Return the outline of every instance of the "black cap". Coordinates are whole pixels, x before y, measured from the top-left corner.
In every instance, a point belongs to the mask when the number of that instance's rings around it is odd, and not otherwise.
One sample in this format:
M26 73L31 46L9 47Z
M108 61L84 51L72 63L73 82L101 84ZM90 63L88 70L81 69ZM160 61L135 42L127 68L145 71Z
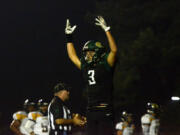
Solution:
M70 88L67 84L60 82L56 84L53 89L53 92L56 93L62 90L65 90L70 91L71 87Z

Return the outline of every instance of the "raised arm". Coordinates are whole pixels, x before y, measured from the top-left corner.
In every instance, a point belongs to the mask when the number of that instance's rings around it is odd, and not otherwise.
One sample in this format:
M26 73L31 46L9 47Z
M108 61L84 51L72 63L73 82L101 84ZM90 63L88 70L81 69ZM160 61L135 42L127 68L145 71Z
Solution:
M74 45L72 41L72 35L75 29L76 29L76 25L72 27L71 26L69 21L67 18L65 32L67 40L67 49L68 55L70 59L76 66L77 67L80 69L81 69L81 63L79 58L76 53L76 51L74 47Z
M117 50L117 46L113 37L110 31L108 30L110 30L110 26L107 26L107 25L103 17L102 16L98 16L95 20L96 20L96 23L95 24L99 26L101 26L101 27L105 32L109 43L110 51L108 55L107 61L110 66L112 67L114 66Z
M117 46L113 37L110 32L111 31L106 31L106 35L109 43L110 51L110 52L107 59L108 63L110 66L114 66L116 56L117 50Z

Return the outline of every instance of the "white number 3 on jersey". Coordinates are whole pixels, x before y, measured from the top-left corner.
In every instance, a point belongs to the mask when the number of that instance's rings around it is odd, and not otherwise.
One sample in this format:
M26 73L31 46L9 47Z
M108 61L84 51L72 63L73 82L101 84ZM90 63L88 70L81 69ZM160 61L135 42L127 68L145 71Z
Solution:
M96 84L95 77L95 71L93 70L89 70L88 73L89 79L88 77L89 85L93 85Z

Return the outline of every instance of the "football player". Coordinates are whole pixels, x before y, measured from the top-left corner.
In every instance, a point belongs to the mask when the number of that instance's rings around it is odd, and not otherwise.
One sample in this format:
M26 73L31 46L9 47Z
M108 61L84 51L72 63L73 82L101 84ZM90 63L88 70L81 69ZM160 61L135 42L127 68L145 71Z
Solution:
M141 123L143 135L159 135L159 131L160 121L159 116L160 110L159 106L155 103L147 103L147 113L142 116L141 119Z
M45 133L42 135L44 135L48 134L48 130L47 125L48 124L47 119L48 118L44 118L44 115L47 115L47 110L48 104L49 103L45 102L45 100L42 99L38 100L37 106L38 108L34 111L28 113L28 119L25 124L24 126L25 130L29 133L26 135L33 135L37 133L38 133L38 135L42 133L39 130L43 131ZM37 129L38 124L41 123L41 125L44 121L44 124L40 127L38 127L39 129ZM41 130L41 128L42 128L44 129ZM45 124L46 126L44 126Z
M133 123L132 114L128 113L126 111L122 112L121 121L122 122L117 123L116 125L117 135L133 135L135 129L135 125Z
M13 114L13 120L10 125L10 129L17 135L22 135L26 133L26 132L23 127L24 123L27 121L27 116L29 112L34 111L35 107L35 103L31 100L30 99L26 99L23 105L23 110L19 111L17 111L17 112Z
M42 115L36 118L36 121L34 127L34 133L37 135L49 135L49 130L48 123L49 125L47 113L48 108L48 104L49 104L45 99L41 99L39 100L38 101L38 105L39 111L40 111Z
M110 52L106 52L105 47L100 43L102 42L91 40L86 42L82 49L83 53L83 55L80 59L77 55L74 46L72 36L73 33L76 28L76 26L71 27L69 20L67 19L66 25L65 32L67 39L67 47L68 55L70 59L77 67L77 68L81 70L83 74L83 78L86 86L86 91L88 99L87 116L87 124L88 134L93 135L91 134L101 135L112 134L113 130L112 115L112 100L113 80L112 82L113 74L113 68L115 64L115 59L117 51L117 46L112 35L111 34L110 30L110 26L107 26L106 22L102 16L98 16L95 20L95 24L103 29L105 33L109 43Z

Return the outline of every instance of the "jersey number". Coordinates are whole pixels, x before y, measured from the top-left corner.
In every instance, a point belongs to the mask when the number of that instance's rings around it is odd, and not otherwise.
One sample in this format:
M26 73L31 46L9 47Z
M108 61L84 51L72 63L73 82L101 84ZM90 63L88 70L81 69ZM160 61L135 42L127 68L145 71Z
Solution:
M48 126L46 125L41 124L42 132L48 132Z
M89 79L88 77L89 85L93 85L96 84L95 77L95 71L93 70L89 70L88 73Z

